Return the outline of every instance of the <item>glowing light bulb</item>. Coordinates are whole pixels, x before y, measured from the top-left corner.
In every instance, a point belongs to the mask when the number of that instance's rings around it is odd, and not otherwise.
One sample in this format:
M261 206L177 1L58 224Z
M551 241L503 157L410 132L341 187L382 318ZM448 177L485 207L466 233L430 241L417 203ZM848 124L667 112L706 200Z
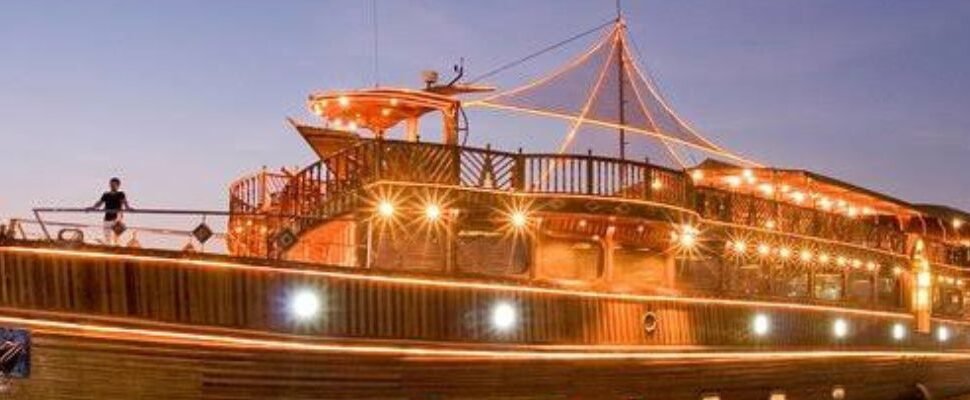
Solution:
M839 318L834 321L832 326L833 334L837 339L841 339L847 336L849 329L848 323L843 319Z
M773 195L775 191L775 189L773 185L765 183L759 185L759 189L764 195L769 196Z
M438 220L441 215L441 210L439 206L435 204L429 204L425 210L425 215L429 220L434 221Z
M518 314L516 309L512 304L505 302L500 302L493 306L491 313L491 323L494 328L500 331L507 331L513 329L518 319Z
M828 264L830 260L830 256L826 253L821 253L818 258L820 263L824 265Z
M659 190L663 188L663 183L658 179L656 179L652 181L650 187L654 190Z
M525 227L528 221L527 216L522 211L516 211L511 214L510 219L513 226L517 228Z
M807 250L802 250L799 255L799 259L803 262L810 262L812 259L812 255L811 251Z
M390 217L394 215L395 209L394 205L390 201L386 200L382 200L378 205L377 210L379 214L383 217Z
M345 96L340 96L338 99L338 103L341 107L345 108L349 106L350 102L349 98Z
M704 174L702 170L695 170L691 172L691 175L692 179L696 182L703 180L704 176Z
M696 244L697 240L698 230L690 225L684 225L681 227L681 231L679 235L679 242L681 246L688 249L693 248Z
M758 245L757 250L758 254L762 256L766 256L770 254L770 246L766 244L763 243Z
M792 200L797 204L801 204L805 201L805 197L804 193L795 191L791 194Z
M742 172L742 176L747 183L752 184L756 182L756 180L753 171L750 169L744 169Z
M725 178L725 182L732 188L736 188L740 186L741 182L741 178L737 176L729 176Z
M899 341L905 339L907 331L906 326L901 323L895 323L892 328L892 336L894 340Z
M752 324L752 329L754 333L758 336L764 336L768 334L770 330L770 320L768 316L763 314L759 314L754 317Z
M784 259L788 259L791 255L791 251L788 247L783 247L779 249L779 256Z
M950 331L948 327L944 326L940 326L937 330L937 340L942 343L948 341L950 337Z
M316 293L308 289L304 289L294 293L290 301L290 312L296 319L303 320L308 320L316 317L321 307L320 299Z
M824 197L819 200L819 207L826 211L830 210L832 206L832 201Z
M738 240L733 243L732 248L736 253L745 253L747 249L747 245L744 241Z

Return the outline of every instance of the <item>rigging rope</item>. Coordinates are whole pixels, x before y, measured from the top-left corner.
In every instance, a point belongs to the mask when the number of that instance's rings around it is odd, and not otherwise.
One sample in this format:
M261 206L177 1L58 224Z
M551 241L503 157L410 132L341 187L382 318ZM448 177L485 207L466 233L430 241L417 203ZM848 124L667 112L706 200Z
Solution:
M530 54L517 60L504 64L490 71L480 75L467 82L473 84L490 77L498 74L521 64L565 45L616 23L614 18L595 27L580 33Z

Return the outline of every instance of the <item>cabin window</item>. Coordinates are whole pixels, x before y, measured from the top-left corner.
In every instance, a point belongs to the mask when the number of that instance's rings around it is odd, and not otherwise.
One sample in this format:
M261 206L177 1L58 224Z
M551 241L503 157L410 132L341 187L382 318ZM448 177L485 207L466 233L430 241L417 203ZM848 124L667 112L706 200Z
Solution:
M553 279L590 281L602 276L603 256L603 249L600 241L554 237L546 235L542 240L540 261L544 277Z
M458 233L456 253L457 265L462 271L494 275L516 275L526 273L530 264L530 241L524 235L507 235L491 230L464 230Z
M847 291L849 300L858 303L867 303L871 302L873 293L873 285L872 274L866 271L859 269L853 269L849 274Z
M660 252L647 248L625 247L614 248L613 258L614 256L613 280L618 285L633 288L651 288L665 285L667 273L667 257Z
M743 263L735 267L734 281L734 285L737 291L744 295L751 296L760 295L765 293L767 277L767 268L757 263Z
M815 274L814 285L814 297L821 300L830 301L839 301L842 297L843 277L841 273L836 271L820 271Z
M901 307L901 283L894 274L891 268L882 268L877 279L877 297L880 305L896 308Z
M682 259L677 261L677 268L676 283L677 287L690 290L717 290L720 286L720 276L721 264L715 259Z
M964 308L964 297L962 291L947 285L940 285L937 290L938 296L934 301L936 311L940 313L952 316L958 315L962 315Z
M809 273L807 269L796 265L776 265L773 275L773 291L776 296L787 297L807 297L809 294Z
M382 229L375 227L373 249L374 255L372 261L377 268L406 270L431 271L443 271L446 264L447 235L443 229L409 227L413 229L395 228Z

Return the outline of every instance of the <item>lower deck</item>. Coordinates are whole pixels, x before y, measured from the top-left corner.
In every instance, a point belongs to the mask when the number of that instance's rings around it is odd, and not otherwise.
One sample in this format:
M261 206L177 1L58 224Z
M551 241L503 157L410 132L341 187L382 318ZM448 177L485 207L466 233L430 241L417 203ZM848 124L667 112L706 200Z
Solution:
M402 357L257 348L232 348L180 343L162 343L152 338L94 338L58 330L35 329L31 378L15 381L7 389L7 399L106 399L110 398L223 399L340 399L646 399L668 400L713 398L730 399L766 399L782 392L788 399L833 399L838 392L848 399L919 399L918 384L928 389L935 398L948 398L968 391L963 375L970 363L966 357L868 354L833 355L829 357L765 356L731 360L714 356L699 359L635 360L560 360L430 357Z
M145 250L94 248L59 248L37 243L6 242L0 248L0 327L25 329L31 333L30 376L12 381L13 398L402 398L425 399L478 398L540 398L697 399L712 393L724 399L762 399L783 391L788 398L833 398L833 391L841 391L853 399L913 398L918 383L940 398L970 392L963 373L970 365L970 326L960 321L934 319L929 335L915 332L912 314L792 302L701 297L610 293L531 284L510 280L396 273ZM308 315L294 308L294 297L310 293L319 303L319 309ZM119 375L129 384L118 385Z

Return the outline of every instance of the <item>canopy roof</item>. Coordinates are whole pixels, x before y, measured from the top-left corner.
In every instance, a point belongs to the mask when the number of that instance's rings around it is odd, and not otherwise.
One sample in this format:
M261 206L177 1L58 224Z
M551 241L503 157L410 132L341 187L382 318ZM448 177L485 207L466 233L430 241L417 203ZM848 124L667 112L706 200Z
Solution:
M417 118L432 111L440 111L452 115L459 105L459 101L451 96L426 91L395 88L376 88L350 91L335 91L309 95L308 106L313 113L329 121L334 128L354 131L358 128L364 128L379 134L405 120Z
M904 217L922 214L917 207L905 201L833 178L809 171L794 169L762 168L746 168L712 160L708 160L689 170L696 186L704 186L767 197L803 206L820 208L829 211L852 215L882 214Z
M611 29L586 52L547 76L516 88L498 93L473 102L467 102L466 106L477 106L535 114L562 119L570 122L571 128L560 145L559 152L565 152L575 140L578 131L585 126L612 129L625 134L645 136L660 142L681 167L686 166L674 147L684 147L713 156L718 156L746 165L757 164L727 151L703 137L672 109L656 87L644 74L630 50L625 25L619 18Z

